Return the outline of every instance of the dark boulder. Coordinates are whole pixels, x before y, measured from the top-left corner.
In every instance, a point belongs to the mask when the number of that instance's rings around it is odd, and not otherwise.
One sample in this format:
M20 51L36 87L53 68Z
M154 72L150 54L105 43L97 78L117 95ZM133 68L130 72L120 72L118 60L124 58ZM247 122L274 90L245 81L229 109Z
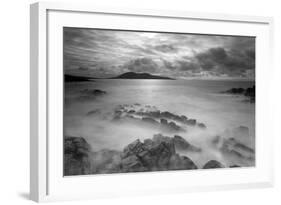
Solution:
M153 139L145 139L143 143L139 140L137 140L125 147L121 156L122 156L121 166L123 171L157 171L173 169L195 169L198 167L188 158L183 156L179 156L176 152L175 146L173 138L168 137L158 134L153 136Z
M207 169L220 168L224 168L224 166L219 162L215 160L211 160L207 162L203 167L203 169Z
M166 126L167 124L168 126L168 121L166 119L162 119L161 117L160 122L161 124Z
M188 119L185 115L181 115L181 120L184 122Z
M189 119L185 121L185 124L193 126L196 125L196 120L194 119Z
M169 169L172 170L182 170L197 169L197 167L192 160L185 156L181 156L178 154L173 155L170 159L169 164Z
M238 165L232 165L228 167L232 168L237 168L241 166Z
M161 112L160 115L162 118L173 119L173 118L175 115L174 114L167 111L163 112Z
M64 139L64 175L68 176L69 175L77 175L90 174L92 165L91 158L91 148L84 138L80 137L75 137L65 136Z

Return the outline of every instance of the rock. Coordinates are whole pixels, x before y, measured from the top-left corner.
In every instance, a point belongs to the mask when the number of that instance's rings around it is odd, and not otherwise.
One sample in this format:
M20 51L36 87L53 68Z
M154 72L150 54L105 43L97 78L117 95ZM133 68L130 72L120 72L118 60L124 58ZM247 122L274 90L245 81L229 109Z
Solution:
M125 170L131 170L136 171L136 169L140 169L140 171L147 170L162 170L166 168L167 168L170 157L175 153L175 151L172 143L162 141L162 142L146 140L143 144L138 139L130 144L126 147L125 148L122 155L122 166L124 169L124 164L123 160L125 160Z
M163 118L172 119L173 119L173 118L175 115L167 111L163 112L161 112L160 116Z
M173 139L173 141L175 145L176 150L182 150L196 152L200 152L201 150L201 148L196 147L187 142L185 139L178 135L175 135Z
M232 165L228 167L232 168L237 168L241 166L238 165Z
M227 139L224 139L220 148L221 151L227 154L231 154L236 156L237 157L245 159L253 160L255 157L255 152L252 148L248 147L235 139L236 138L231 138Z
M187 116L181 115L181 118L183 122L187 120L189 118L185 117Z
M177 115L175 115L173 116L173 120L175 120L175 121L183 123L184 121L184 119Z
M193 126L196 125L196 120L194 119L189 119L185 121L185 124Z
M187 157L178 155L175 148L174 138L167 137L160 134L153 136L153 139L145 139L143 143L139 140L136 140L129 144L120 153L120 151L105 149L93 152L90 146L83 137L65 137L64 145L64 175L77 175L90 174L111 173L133 172L148 171L154 171L184 169L196 169L197 167L192 160Z
M137 140L136 140L125 147L122 154L122 158L125 158L132 155L136 155L141 152L145 150L143 144L143 142L142 144L138 138Z
M197 124L198 126L199 127L203 129L206 129L206 125L203 123L199 123Z
M233 137L229 138L225 138L220 136L216 136L212 141L213 144L216 145L219 150L225 154L231 155L237 157L249 160L253 160L255 157L255 150L247 146L239 141L235 138Z
M179 156L179 154L177 154L173 155L170 159L169 164L169 169L172 170L182 170L197 169L197 167L192 160L185 156Z
M143 116L142 121L148 123L152 125L158 125L159 123L155 120L152 118L148 117L144 117Z
M229 90L225 91L226 93L237 94L242 94L246 91L245 90L244 88L232 88Z
M89 111L87 114L87 116L97 115L101 113L102 112L98 109L94 109L96 110Z
M173 138L168 137L158 134L153 136L153 139L145 139L143 143L138 140L134 141L124 148L122 156L122 169L133 171L156 171L174 169L193 169L197 168L195 164L189 158L177 155L175 150L175 146Z
M92 163L90 158L91 154L91 148L84 138L80 137L75 137L65 136L64 139L64 175L66 176L73 175L77 175L90 174L91 172Z
M161 117L160 122L161 124L165 126L168 125L168 121L166 119L162 119Z
M135 113L135 110L129 110L128 113L131 114Z
M175 130L176 131L180 131L181 129L180 125L179 127L175 122L169 122L168 125L169 128Z
M136 155L131 155L124 158L123 158L121 162L122 172L132 172L147 171L147 170L143 165L139 159Z
M238 127L233 129L232 132L232 137L239 137L248 138L249 136L249 128L245 126L240 126Z
M102 90L96 89L93 90L89 89L84 89L86 90L82 90L82 93L95 96L105 95L106 93L107 92Z
M255 86L247 88L246 89L242 88L232 88L226 91L222 92L223 93L227 93L235 95L241 95L247 97L249 100L249 102L254 103L255 101Z
M148 115L154 118L160 118L160 114L161 116L160 111L152 111L148 113Z
M165 142L169 143L173 143L172 140L172 138L167 136L163 136L163 135L159 133L160 134L157 134L153 135L153 142L158 143Z
M203 169L207 169L220 168L224 168L224 166L219 162L215 160L211 160L207 162L203 167Z

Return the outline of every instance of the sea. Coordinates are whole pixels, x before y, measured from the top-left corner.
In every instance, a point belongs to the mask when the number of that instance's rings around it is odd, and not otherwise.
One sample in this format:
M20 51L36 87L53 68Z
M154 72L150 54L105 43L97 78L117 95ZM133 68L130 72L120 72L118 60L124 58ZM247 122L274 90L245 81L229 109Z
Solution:
M64 136L73 136L84 137L95 151L106 149L122 150L127 145L137 139L143 140L152 137L160 131L151 127L144 127L134 123L114 123L111 116L119 105L137 105L150 107L162 111L167 111L179 115L183 115L196 120L205 124L207 129L203 130L190 128L185 132L177 134L184 138L190 143L203 148L203 153L187 155L201 167L206 161L214 159L218 160L227 165L238 164L241 166L252 166L255 162L250 162L230 161L232 160L210 146L210 142L214 136L220 135L226 130L241 126L249 127L249 137L246 139L241 138L237 139L250 148L255 149L255 103L250 103L245 96L224 93L224 91L234 88L247 88L255 85L255 81L215 80L166 80L136 79L132 80L126 79L97 79L97 80L82 82L68 82L64 84ZM90 90L98 90L105 91L105 94L92 95ZM167 136L173 137L174 133L161 133Z

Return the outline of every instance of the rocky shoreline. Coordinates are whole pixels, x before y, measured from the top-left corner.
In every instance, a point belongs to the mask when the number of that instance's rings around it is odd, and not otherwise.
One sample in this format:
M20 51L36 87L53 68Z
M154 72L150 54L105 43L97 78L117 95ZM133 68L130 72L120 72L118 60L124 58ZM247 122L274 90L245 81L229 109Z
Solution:
M232 88L226 91L221 92L224 93L236 95L240 95L248 98L248 100L250 103L254 103L255 101L255 86L247 88Z
M122 151L106 149L98 151L93 151L91 147L83 137L75 137L65 136L64 141L64 176L75 175L99 174L114 173L142 172L151 171L185 170L199 169L226 168L224 164L216 160L212 160L206 161L204 165L200 167L193 162L192 159L187 156L179 154L180 151L193 152L201 152L202 149L191 144L180 136L176 135L173 137L164 136L161 134L156 134L150 139L145 139L143 142L138 139L125 146ZM218 146L224 152L230 154L236 154L240 152L235 149L245 150L249 153L253 153L253 150L245 146L233 141L233 139L226 140L221 144L222 139L215 137L213 141L214 145ZM239 165L234 164L228 167L231 168L239 167ZM237 154L241 157L243 155Z
M89 110L84 117L96 117L99 119L105 119L114 124L131 122L138 126L150 127L161 132L158 134L154 134L151 138L147 138L143 140L137 139L128 144L121 150L106 149L98 150L93 150L90 144L83 137L69 136L64 137L64 176L79 175L119 173L157 171L180 170L206 169L219 168L231 168L240 167L235 161L231 164L226 165L221 160L217 161L217 158L206 160L203 164L199 165L192 160L192 156L195 154L199 155L206 150L204 148L193 144L186 140L183 136L192 129L197 129L203 132L208 130L208 126L204 123L192 118L167 111L160 111L156 106L136 104L126 104L117 106L113 111L104 113L99 109ZM237 140L237 136L241 136L245 139L249 138L249 127L241 126L236 128L228 130L216 136L212 137L210 143L213 148L225 156L244 160L255 161L255 150L249 147ZM101 97L108 93L105 91L96 89L92 90L85 89L80 92L86 96ZM167 136L160 133L165 133L170 136Z

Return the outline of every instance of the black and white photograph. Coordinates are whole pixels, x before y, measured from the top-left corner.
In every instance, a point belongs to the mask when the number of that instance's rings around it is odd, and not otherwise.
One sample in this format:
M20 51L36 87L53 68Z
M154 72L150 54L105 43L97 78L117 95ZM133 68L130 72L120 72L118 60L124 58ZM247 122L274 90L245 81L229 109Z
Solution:
M63 135L63 176L105 174L168 171L210 169L239 169L247 167L255 167L255 141L255 53L255 36L237 36L191 33L182 33L147 31L113 30L96 28L85 28L63 27L63 70L64 74Z

